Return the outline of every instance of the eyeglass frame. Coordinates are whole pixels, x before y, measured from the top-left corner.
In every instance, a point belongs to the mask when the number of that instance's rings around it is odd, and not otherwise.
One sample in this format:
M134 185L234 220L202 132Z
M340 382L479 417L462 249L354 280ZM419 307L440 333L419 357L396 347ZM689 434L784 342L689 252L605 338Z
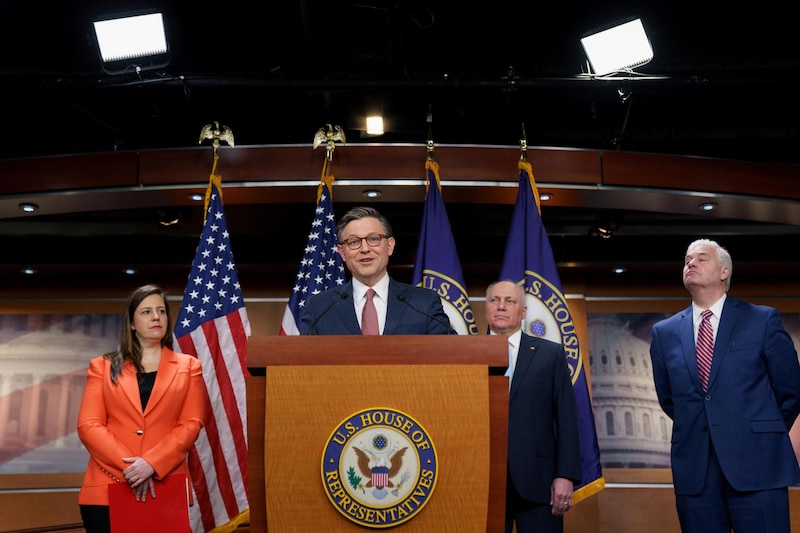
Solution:
M383 239L387 239L387 240L393 236L379 233L372 233L364 237L355 237L355 236L345 239L343 243L340 243L341 246L346 247L351 250L357 250L361 249L364 241L366 241L368 246L372 248L378 247L381 243ZM378 241L374 244L369 243L369 238L378 237ZM356 240L358 240L358 245L354 244Z

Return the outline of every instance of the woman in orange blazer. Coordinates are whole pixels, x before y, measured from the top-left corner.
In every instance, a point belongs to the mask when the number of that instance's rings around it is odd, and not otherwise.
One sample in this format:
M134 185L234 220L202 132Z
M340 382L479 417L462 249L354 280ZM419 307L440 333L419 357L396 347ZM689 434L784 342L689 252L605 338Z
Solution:
M139 502L156 496L158 481L173 473L184 472L188 476L187 454L193 445L203 424L204 414L204 385L200 360L192 356L172 351L172 322L164 291L156 285L146 285L135 290L129 298L123 317L120 345L117 350L91 360L78 418L78 434L90 455L78 500L87 533L110 532L108 484L127 482Z

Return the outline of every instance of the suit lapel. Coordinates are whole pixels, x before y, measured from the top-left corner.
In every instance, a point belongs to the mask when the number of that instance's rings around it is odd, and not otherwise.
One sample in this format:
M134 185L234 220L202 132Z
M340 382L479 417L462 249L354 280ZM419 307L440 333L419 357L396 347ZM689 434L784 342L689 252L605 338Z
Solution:
M714 345L714 351L709 378L709 389L717 373L719 367L722 363L727 352L727 347L730 343L730 339L737 323L740 313L740 307L737 301L728 297L725 301L723 308L722 315L719 320L718 329Z
M693 320L693 310L691 306L682 312L679 327L679 333L686 365L692 380L698 390L702 390L702 386L700 382L697 363L696 348Z
M517 385L529 369L533 361L537 347L534 338L528 336L524 334L520 336L520 345L518 351L517 358L513 374L509 399L510 400L516 395Z
M393 334L396 328L401 322L401 318L408 305L399 301L399 296L405 292L405 288L400 289L396 283L390 277L388 292L386 317L383 335Z
M132 363L126 360L122 371L118 378L118 382L126 397L137 413L142 413L141 399L138 382L138 378Z
M154 387L145 410L145 414L151 411L159 402L164 396L168 390L177 372L178 367L176 353L166 347L162 347L162 353L158 368Z
M355 311L355 306L352 282L348 282L347 284L337 291L337 298L341 298L342 293L349 295L340 303L336 304L335 312L346 329L348 334L357 335L361 335L361 329Z

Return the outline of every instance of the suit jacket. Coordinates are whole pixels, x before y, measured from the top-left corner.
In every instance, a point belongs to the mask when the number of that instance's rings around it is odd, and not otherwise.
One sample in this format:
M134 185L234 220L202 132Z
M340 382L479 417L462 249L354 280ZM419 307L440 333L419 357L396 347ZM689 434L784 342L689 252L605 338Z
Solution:
M549 504L553 479L560 476L579 484L581 476L581 463L577 406L563 347L559 344L540 338L530 336L523 333L509 394L508 453L509 474L519 494L526 500L543 504Z
M78 416L78 434L90 455L79 496L79 504L92 505L108 505L107 485L116 481L125 482L123 470L131 464L123 462L123 457L142 456L155 470L154 478L161 479L174 472L185 472L188 478L187 454L193 445L203 424L204 414L204 385L200 360L194 357L175 352L164 346L152 393L144 413L142 410L137 375L132 364L126 361L115 385L110 378L110 361L102 356L91 359L87 379Z
M429 289L397 282L390 278L388 291L387 312L383 335L394 335L448 334L453 332L448 318L444 311L440 298L437 293ZM352 281L342 286L328 290L307 299L301 317L300 334L333 335L361 335L361 331L354 307Z
M673 419L672 444L672 470L676 494L697 494L703 487L711 445L728 482L738 491L749 491L785 487L800 482L800 470L787 433L800 411L800 367L791 338L782 326L780 316L776 309L742 302L728 297L725 301L717 333L707 393L703 391L698 376L692 311L690 307L655 325L652 330L651 355L656 392L663 410Z

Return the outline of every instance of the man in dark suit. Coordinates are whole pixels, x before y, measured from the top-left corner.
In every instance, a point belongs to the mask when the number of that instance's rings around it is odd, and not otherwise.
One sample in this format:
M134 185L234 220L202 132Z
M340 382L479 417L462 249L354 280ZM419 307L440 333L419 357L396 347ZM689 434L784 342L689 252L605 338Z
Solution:
M508 434L508 467L506 497L506 533L511 533L515 522L517 533L563 532L563 516L572 506L573 483L580 483L581 469L577 407L563 346L545 339L530 336L522 332L522 321L526 314L525 295L522 287L510 281L500 281L488 286L486 300L486 317L491 333L508 337L510 362L507 374L510 378Z
M389 221L375 209L368 207L357 207L352 209L339 220L337 227L338 250L352 276L352 280L340 287L325 291L308 299L301 315L301 334L331 335L338 334L406 334L410 335L455 333L443 308L440 297L432 290L397 282L388 275L387 269L389 258L393 253L395 242ZM367 311L372 311L373 318L364 318ZM361 329L367 323L373 323L377 319L377 324Z
M778 311L771 307L753 305L727 297L732 270L731 255L715 241L700 239L688 245L683 268L683 282L692 297L692 306L653 326L650 350L656 391L662 408L673 421L671 459L678 517L683 531L709 533L790 532L788 486L800 482L800 472L788 433L800 410L800 366L792 340L782 325ZM704 314L709 317L711 333L705 333ZM709 337L708 348L704 347L704 337Z

